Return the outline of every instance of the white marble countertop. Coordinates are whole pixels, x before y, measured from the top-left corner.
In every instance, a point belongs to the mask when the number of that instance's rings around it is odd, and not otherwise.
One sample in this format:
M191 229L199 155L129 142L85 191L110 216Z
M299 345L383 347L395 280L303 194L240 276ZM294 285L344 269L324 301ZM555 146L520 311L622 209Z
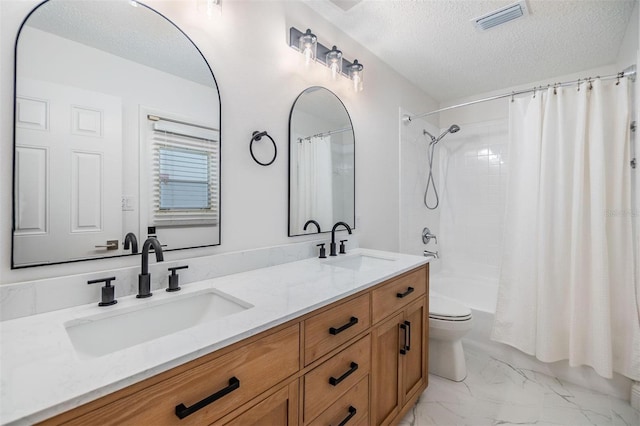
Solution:
M335 266L332 262L346 257L323 259L313 258L182 285L182 291L175 293L156 291L150 299L137 299L133 296L119 298L118 304L108 307L98 307L97 303L6 321L0 323L0 424L33 424L148 378L300 316L426 263L427 259L423 257L363 249L355 249L345 256L367 255L395 260L359 270ZM213 288L254 306L249 309L140 344L98 357L79 356L71 342L64 325L68 321L107 312L130 309L181 295L199 292Z

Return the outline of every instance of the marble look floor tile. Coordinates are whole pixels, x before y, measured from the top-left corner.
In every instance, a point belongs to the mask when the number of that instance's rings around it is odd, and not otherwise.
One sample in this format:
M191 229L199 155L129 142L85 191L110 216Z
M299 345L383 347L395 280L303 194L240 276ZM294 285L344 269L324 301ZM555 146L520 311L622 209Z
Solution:
M558 379L536 371L514 367L508 363L493 358L480 351L466 350L468 376L462 382L455 382L429 374L429 387L420 397L413 409L401 420L399 426L467 426L499 425L612 426L640 426L640 413L632 408L629 403Z

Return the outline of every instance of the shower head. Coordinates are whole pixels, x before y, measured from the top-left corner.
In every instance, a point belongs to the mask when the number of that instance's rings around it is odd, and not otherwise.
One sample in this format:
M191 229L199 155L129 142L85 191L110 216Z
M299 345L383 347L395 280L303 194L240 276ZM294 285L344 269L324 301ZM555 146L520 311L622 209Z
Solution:
M448 133L454 133L458 132L460 129L459 125L453 124L446 130L440 134L437 138L430 134L427 130L423 130L423 135L428 135L431 139L431 143L429 144L436 144Z

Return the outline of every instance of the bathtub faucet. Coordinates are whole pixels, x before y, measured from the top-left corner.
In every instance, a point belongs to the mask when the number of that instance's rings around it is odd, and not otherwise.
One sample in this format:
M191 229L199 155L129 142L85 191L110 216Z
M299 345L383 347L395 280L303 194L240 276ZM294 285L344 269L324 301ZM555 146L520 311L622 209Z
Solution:
M439 255L438 251L433 252L428 250L424 250L424 253L423 253L425 257L432 257L436 259L439 259Z

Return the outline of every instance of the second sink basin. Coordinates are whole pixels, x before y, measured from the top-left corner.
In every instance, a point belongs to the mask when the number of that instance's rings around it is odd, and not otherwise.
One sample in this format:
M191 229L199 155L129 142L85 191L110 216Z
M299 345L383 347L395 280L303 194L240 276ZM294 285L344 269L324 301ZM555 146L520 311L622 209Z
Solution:
M395 259L381 257L362 254L357 254L344 257L340 257L334 260L327 262L333 266L359 271L373 269L382 266L388 266L390 262L394 262Z
M79 357L85 359L104 355L177 332L194 326L231 315L253 307L254 306L217 291L210 290L149 303L139 307L131 307L120 309L116 306L113 311L68 321L65 326L68 335Z

